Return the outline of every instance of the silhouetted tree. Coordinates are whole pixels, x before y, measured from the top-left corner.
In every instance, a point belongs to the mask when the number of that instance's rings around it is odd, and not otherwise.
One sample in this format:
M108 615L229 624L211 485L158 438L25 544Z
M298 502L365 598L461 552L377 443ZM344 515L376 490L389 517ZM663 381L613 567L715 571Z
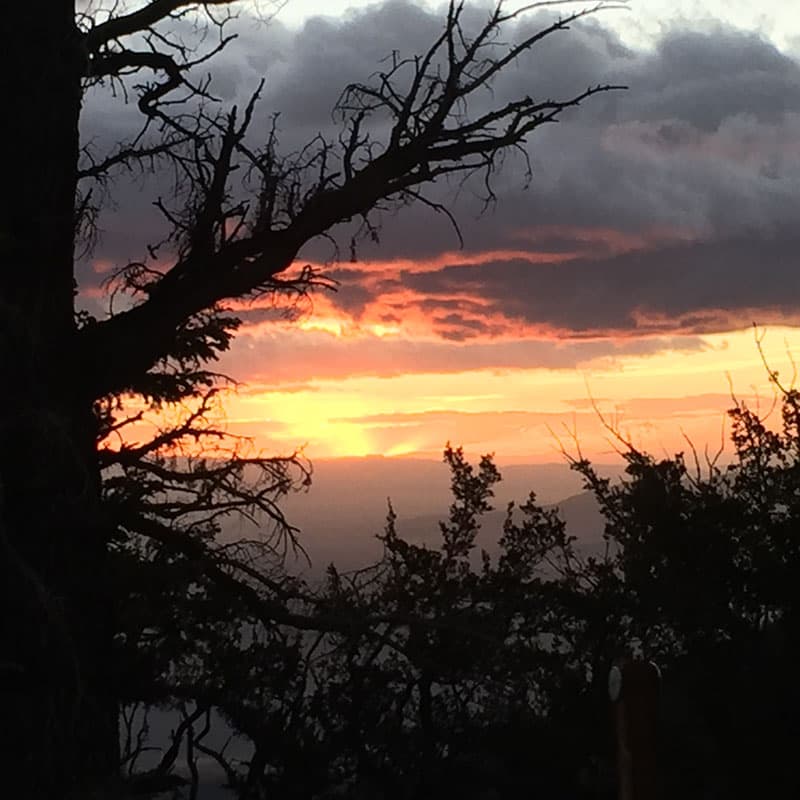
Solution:
M382 536L384 555L374 566L344 575L331 566L323 589L310 600L317 619L335 621L327 631L321 623L310 635L298 635L297 628L252 620L245 637L236 636L236 623L245 617L228 603L219 617L214 602L201 606L181 593L174 600L188 606L189 622L181 625L196 649L154 641L142 643L163 679L163 697L186 697L201 712L213 708L252 749L244 764L227 763L230 782L246 797L324 797L419 798L457 792L465 798L516 797L520 792L573 793L578 789L578 774L610 733L593 726L585 721L597 689L585 674L586 655L573 637L582 619L573 599L580 589L582 562L556 511L541 509L532 495L519 509L509 507L502 531L481 531L481 516L488 511L499 472L487 456L475 471L459 450L447 449L444 456L452 475L453 505L440 527L438 547L404 541L391 510ZM226 627L215 640L208 628L221 624ZM296 585L295 602L309 590ZM498 552L491 556L480 548L481 543Z
M284 577L269 550L254 573L235 553L211 549L213 534L186 559L189 536L178 537L179 548L156 548L147 567L134 557L129 574L143 585L132 593L120 629L131 649L123 682L136 702L178 705L184 718L175 739L191 741L197 752L217 758L242 796L416 798L458 791L463 798L517 798L522 791L556 797L614 797L612 730L605 683L610 664L622 655L638 654L656 660L664 672L661 767L667 792L689 798L754 796L766 782L791 797L800 787L791 756L798 743L795 721L800 704L793 668L800 646L797 622L800 554L796 540L799 490L800 392L783 390L779 426L740 403L731 410L733 454L727 465L691 454L656 460L620 438L627 469L619 482L603 477L579 454L570 460L598 501L605 523L605 550L589 556L580 546L580 531L567 532L557 509L540 507L533 494L520 507L509 506L501 531L481 529L500 475L489 456L472 468L460 450L445 450L454 502L430 545L407 542L391 508L383 534L384 555L371 567L347 574L330 567L321 591ZM212 710L249 746L249 755L237 762L204 742ZM166 775L178 756L177 744L164 753L157 770ZM267 593L257 591L271 563L276 567ZM268 598L284 601L265 611Z
M800 781L793 758L800 741L796 722L800 707L795 668L800 650L800 536L800 390L782 387L773 372L777 403L766 415L738 401L730 411L732 452L727 460L694 451L656 460L613 431L627 466L621 481L604 477L579 453L569 458L600 506L606 546L600 554L581 551L579 530L568 534L556 510L540 508L533 496L517 509L510 507L502 532L479 530L500 473L486 457L475 472L458 451L447 449L454 501L436 547L405 542L391 512L384 535L385 557L373 568L345 577L330 569L327 596L340 615L348 608L385 623L358 631L331 633L327 658L318 658L314 691L304 691L312 730L324 730L319 765L337 765L355 796L413 798L458 791L462 797L518 797L520 792L557 797L612 797L614 788L610 717L605 685L609 667L620 656L639 655L659 663L663 678L660 766L666 796L750 798L770 789L787 798L800 792ZM265 761L281 776L280 761L273 754Z
M219 378L207 366L227 348L239 321L224 308L229 299L263 294L289 300L325 282L323 277L293 264L300 247L342 221L361 218L368 233L374 211L417 200L447 213L423 194L426 185L447 175L483 172L489 178L503 153L523 146L529 133L608 86L596 86L562 100L521 98L472 115L469 102L518 56L606 3L570 13L515 44L503 44L501 31L521 13L497 6L475 32L463 27L464 3L450 2L440 36L422 56L390 60L369 84L346 86L336 109L342 134L331 141L319 137L298 153L281 155L275 130L251 131L258 91L244 109L220 110L193 69L227 45L232 3L227 0L152 0L132 6L56 0L47 4L12 2L3 12L2 80L6 139L0 230L0 350L5 379L0 397L0 583L3 587L2 642L2 774L23 776L25 796L52 798L103 784L116 775L120 758L117 731L119 703L124 696L158 697L158 680L181 663L210 681L207 663L190 658L195 627L220 641L247 627L222 611L228 601L281 639L278 623L316 630L343 626L341 617L307 613L275 563L273 548L257 542L232 551L215 540L220 514L265 513L287 531L275 504L280 495L308 476L298 459L278 461L234 451L228 463L184 462L175 455L186 441L218 438L203 416ZM168 161L181 176L175 201L158 203L172 231L161 252L169 265L131 264L117 275L128 301L103 320L75 313L75 243L90 229L96 208L91 184L110 181L120 168L146 165ZM135 91L144 127L106 155L89 150L78 137L83 97L89 87ZM151 408L188 404L188 420L143 446L102 444L132 417L130 397ZM202 22L215 37L192 39L185 20ZM160 652L142 643L162 636Z
M730 411L732 458L722 465L719 457L701 456L692 448L672 458L655 459L619 436L627 466L624 480L614 483L598 475L589 462L579 457L572 460L598 501L605 520L606 557L589 559L582 577L591 587L586 618L593 643L588 649L612 658L633 651L658 662L663 672L662 764L666 794L690 798L759 796L767 787L781 796L795 796L800 790L800 780L792 757L800 743L796 721L800 705L794 666L800 647L798 574L800 567L800 392L780 385L776 374L770 373L776 389L776 404L765 414L738 401Z

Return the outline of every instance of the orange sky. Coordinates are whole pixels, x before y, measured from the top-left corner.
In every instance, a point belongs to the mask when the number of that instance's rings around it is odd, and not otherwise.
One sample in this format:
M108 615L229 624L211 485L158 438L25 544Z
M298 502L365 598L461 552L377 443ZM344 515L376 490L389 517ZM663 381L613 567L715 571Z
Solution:
M687 449L686 435L700 451L719 449L732 389L738 397L769 410L774 396L756 341L759 335L769 365L791 380L791 353L800 353L800 329L780 324L781 315L770 308L730 311L710 307L669 316L646 308L634 310L635 330L621 317L618 330L572 331L567 327L526 321L491 299L481 283L458 279L455 293L428 294L403 287L397 275L438 275L443 270L497 269L509 262L527 262L534 277L544 264L560 269L592 253L611 259L637 250L647 254L688 236L681 230L647 230L639 234L604 229L571 227L511 235L522 247L507 250L448 252L426 258L350 263L341 291L355 284L369 290L355 309L337 305L337 295L318 294L297 321L279 322L258 315L265 302L235 304L246 321L223 370L244 383L224 401L228 426L269 451L286 451L302 445L310 458L373 455L438 457L448 441L475 455L493 451L500 462L546 462L560 459L560 446L573 450L576 436L585 455L604 463L615 459L615 445L599 418L598 411L636 445L658 454ZM536 250L537 236L557 234L573 244L566 252L548 253ZM769 326L756 332L746 321L750 315ZM704 324L725 332L702 333ZM728 320L739 327L725 330Z
M436 275L456 264L465 271L477 265L492 269L510 261L527 263L534 272L543 265L564 265L586 257L586 249L614 257L639 250L646 253L683 236L682 232L649 231L636 235L609 230L569 228L565 234L576 245L567 252L548 254L529 248L485 251L444 252L433 257L366 261L347 265L348 277L341 285L367 286L372 294L354 310L340 305L336 294L319 293L299 309L298 319L276 319L269 299L232 302L231 307L245 320L231 351L221 362L220 371L241 382L237 389L225 393L218 415L230 432L251 438L256 449L282 455L301 447L311 460L372 455L438 457L447 442L463 447L472 457L491 451L500 463L543 463L561 460L561 446L575 454L578 441L584 455L604 464L618 459L615 442L598 414L637 446L658 455L688 450L687 436L699 452L716 453L723 441L731 394L768 412L775 399L757 343L758 338L770 367L792 383L792 353L800 353L800 328L780 324L781 315L773 309L753 309L753 316L773 319L766 328L740 327L747 310L734 313L712 307L673 317L634 307L635 330L626 329L632 322L620 320L619 330L575 332L549 324L527 322L486 299L482 285L463 280L454 294L428 295L402 288L398 275ZM708 319L723 329L728 316L740 326L724 332L702 333ZM452 328L441 308L458 311ZM688 315L701 320L692 327L683 323Z
M558 437L571 448L572 433L577 434L585 455L606 462L614 450L592 407L592 397L600 411L638 445L657 453L686 449L683 432L702 450L706 444L714 451L719 445L725 409L731 406L730 387L751 403L759 401L765 410L771 406L773 394L756 347L753 329L702 336L702 349L685 352L668 350L652 355L592 359L574 368L553 369L495 368L311 380L303 385L276 386L251 380L224 402L230 429L253 438L267 450L286 450L302 444L311 458L380 454L387 456L422 454L437 457L448 439L473 453L495 452L500 462L542 462L558 460ZM771 366L788 375L792 369L786 351L800 352L800 331L792 328L774 328L769 330L763 345ZM350 337L357 342L371 335L360 331L330 332L328 320L322 320L326 335L334 341ZM400 338L402 333L386 333L383 341Z
M437 458L448 440L473 454L494 452L500 462L554 462L576 437L588 457L608 463L615 450L598 417L598 410L638 446L658 454L686 449L685 434L702 450L718 448L731 392L768 410L773 397L751 323L766 331L763 346L768 362L791 382L790 352L800 355L800 230L797 221L800 169L800 64L795 46L750 26L740 30L725 24L728 3L718 3L719 24L666 26L631 48L614 28L582 25L505 69L490 94L476 98L470 112L478 116L497 103L530 91L567 97L599 81L629 85L629 91L600 97L565 116L562 124L535 131L528 143L534 180L525 192L525 162L510 156L493 178L498 204L481 214L484 186L436 184L429 198L451 210L463 233L462 249L447 220L419 202L377 219L380 242L362 241L355 261L333 259L328 242L312 242L301 256L340 283L336 295L317 291L294 320L281 319L268 298L230 303L244 324L218 368L240 382L219 411L230 431L250 437L266 453L284 453L303 446L309 458L422 455ZM296 152L321 132L337 141L330 111L347 80L365 80L396 46L406 55L425 51L442 26L439 16L403 5L371 5L362 12L290 29L278 22L257 31L243 27L237 43L213 62L215 86L225 105L244 104L264 73L268 78L253 126L256 135L279 110L282 153ZM151 201L167 192L166 175L154 170L144 191L134 182L120 184L101 221L102 244L77 275L86 308L101 317L107 312L100 284L110 270L143 257L144 243L161 240ZM98 92L86 100L93 141L118 142L120 114L136 113ZM352 227L330 231L341 253L348 253ZM169 268L167 246L154 266Z

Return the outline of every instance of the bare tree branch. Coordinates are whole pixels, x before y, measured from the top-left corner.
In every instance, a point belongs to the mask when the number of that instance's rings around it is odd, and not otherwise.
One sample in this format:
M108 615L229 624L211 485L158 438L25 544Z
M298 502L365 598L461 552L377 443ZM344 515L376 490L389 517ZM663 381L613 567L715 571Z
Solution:
M213 6L230 6L235 0L204 0L200 3L193 0L152 0L140 10L118 17L113 17L87 31L84 36L84 43L88 53L94 53L110 42L139 33L146 31L160 22L171 17L174 13L181 10L193 10Z
M422 57L403 60L393 56L389 70L379 73L372 85L354 84L345 89L336 108L345 132L334 143L318 137L302 150L281 160L276 155L274 126L263 149L253 149L246 141L260 89L255 93L240 119L235 108L223 119L208 119L209 130L216 130L217 144L213 148L206 133L191 134L176 123L176 130L192 139L181 165L191 189L190 203L178 214L160 206L176 228L180 256L169 271L153 283L142 303L80 333L86 363L109 365L97 374L92 389L96 396L131 387L131 378L169 353L175 331L184 320L228 298L274 291L306 291L316 283L313 275L282 279L303 245L338 224L398 204L421 200L440 212L444 206L424 200L423 188L448 175L483 173L487 203L494 198L490 180L500 158L511 149L522 149L527 137L540 126L556 122L562 113L596 95L626 87L610 84L591 86L564 100L520 98L471 118L467 101L481 88L489 88L502 69L546 38L567 29L571 23L620 4L602 2L560 18L514 45L500 45L498 35L504 26L540 4L506 13L500 2L479 31L470 38L462 24L464 4L452 2L442 34ZM168 58L151 59L150 54L119 53L108 58L163 70L169 78L143 94L139 104L146 113L164 115L154 103L182 79L182 69ZM230 179L240 165L261 179L256 198L233 204ZM393 122L386 141L373 140L366 122L376 115L388 116ZM234 237L222 234L231 219L238 220Z

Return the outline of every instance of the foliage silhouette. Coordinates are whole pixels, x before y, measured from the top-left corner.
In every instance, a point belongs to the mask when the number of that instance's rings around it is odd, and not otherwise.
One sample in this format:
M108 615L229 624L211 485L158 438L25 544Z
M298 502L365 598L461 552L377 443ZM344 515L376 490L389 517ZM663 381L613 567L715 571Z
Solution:
M765 785L787 797L800 791L800 780L790 758L799 740L794 722L800 701L791 666L798 651L798 591L796 577L800 568L797 532L800 465L800 393L781 386L775 373L770 373L780 414L778 425L769 426L769 416L736 401L730 412L733 458L725 467L707 456L703 465L692 448L688 464L683 454L659 462L623 441L628 477L616 486L598 476L587 461L577 458L573 463L595 495L605 517L609 553L605 561L588 560L587 577L592 585L592 598L607 616L604 640L639 650L662 666L665 690L663 733L665 793L691 797L750 797L763 793Z
M14 151L7 160L0 212L0 362L9 378L0 397L0 584L3 592L0 664L4 721L0 750L2 774L21 777L20 793L34 799L113 791L119 776L118 720L121 702L199 702L225 708L234 676L259 655L275 662L270 685L282 708L300 680L286 665L300 658L302 635L348 635L395 623L391 613L366 618L331 592L323 601L286 576L280 564L281 542L292 544L293 531L279 511L280 496L307 483L310 469L298 454L275 459L251 452L214 423L212 410L223 378L209 367L230 344L240 322L225 303L237 298L268 296L282 309L331 281L294 261L301 247L343 221L362 221L350 249L377 230L375 213L417 201L447 215L447 209L425 196L425 187L448 176L484 176L488 202L492 200L491 177L507 151L522 149L528 135L593 95L617 88L598 84L563 100L521 98L472 115L470 100L523 53L587 15L613 6L604 2L570 11L516 44L505 44L502 34L523 12L494 7L474 32L465 23L464 2L450 2L439 38L419 57L393 59L367 83L346 87L336 108L339 138L316 138L297 153L281 153L276 127L253 131L258 90L243 109L221 109L197 69L231 42L232 0L154 0L138 5L54 0L44 15L36 4L14 2L3 13L9 35L2 51L7 132ZM177 177L174 198L156 201L171 232L143 261L126 265L115 273L110 314L100 320L76 308L76 254L93 244L100 205L121 173L170 167ZM80 140L82 101L89 89L136 97L143 126L105 154ZM218 536L223 515L265 515L277 538L226 546ZM182 418L142 445L131 432L144 409L185 410ZM468 578L456 549L435 567L455 586ZM266 735L243 701L235 724L260 741ZM35 67L19 69L31 61L31 42L37 42ZM468 546L453 529L453 548ZM172 750L157 771L167 775Z
M532 497L515 513L510 507L494 561L486 552L473 564L481 515L491 509L492 487L501 477L488 457L474 471L459 450L448 449L444 454L451 471L454 501L447 521L441 524L441 547L433 549L407 542L399 535L391 510L382 536L384 556L375 566L346 575L331 566L321 590L297 586L295 600L313 604L318 619L336 619L336 625L300 636L295 628L249 618L228 592L221 598L202 593L191 575L183 586L171 583L166 620L181 619L179 639L136 639L149 676L160 666L162 697L150 696L149 703L185 697L200 711L213 708L253 747L246 764L227 764L229 779L246 797L421 797L458 788L466 797L508 796L521 790L561 789L575 783L575 736L562 721L582 706L577 700L592 691L574 654L564 650L573 621L571 584L578 579L579 560L556 512L539 508ZM531 747L540 753L535 766L530 763Z
M412 798L456 791L467 798L516 797L525 792L551 797L615 797L611 720L605 685L609 666L619 657L636 654L657 661L663 673L661 769L664 794L689 798L752 797L769 785L785 796L795 796L800 785L791 755L799 742L794 722L800 703L793 667L798 649L798 554L800 392L780 389L781 420L776 430L757 412L737 402L730 412L733 453L728 465L683 455L657 460L621 439L627 470L621 482L606 480L579 453L570 460L602 508L607 548L602 556L583 554L554 509L541 508L533 495L518 508L510 506L501 532L480 532L480 516L491 509L492 488L501 477L488 456L474 470L459 450L446 449L454 501L435 548L404 541L391 507L383 535L384 556L374 567L344 576L331 566L319 601L333 617L353 620L350 627L250 652L249 667L266 658L266 668L245 675L238 676L226 712L235 729L251 737L256 754L233 779L253 793L249 796ZM481 540L498 545L492 556L478 546ZM280 674L286 682L266 688Z

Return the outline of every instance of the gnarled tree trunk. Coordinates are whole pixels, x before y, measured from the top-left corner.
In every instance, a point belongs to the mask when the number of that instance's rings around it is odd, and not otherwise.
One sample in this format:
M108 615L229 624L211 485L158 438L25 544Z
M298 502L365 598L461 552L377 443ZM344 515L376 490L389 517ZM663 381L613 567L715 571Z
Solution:
M56 798L105 782L116 770L118 745L116 709L110 689L112 606L106 590L106 538L101 518L92 399L80 391L85 382L74 370L73 243L82 59L73 0L55 0L46 4L10 3L1 12L6 33L0 53L6 146L2 153L3 179L0 198L0 363L3 377L0 390L0 695L0 781L18 783L20 796Z

